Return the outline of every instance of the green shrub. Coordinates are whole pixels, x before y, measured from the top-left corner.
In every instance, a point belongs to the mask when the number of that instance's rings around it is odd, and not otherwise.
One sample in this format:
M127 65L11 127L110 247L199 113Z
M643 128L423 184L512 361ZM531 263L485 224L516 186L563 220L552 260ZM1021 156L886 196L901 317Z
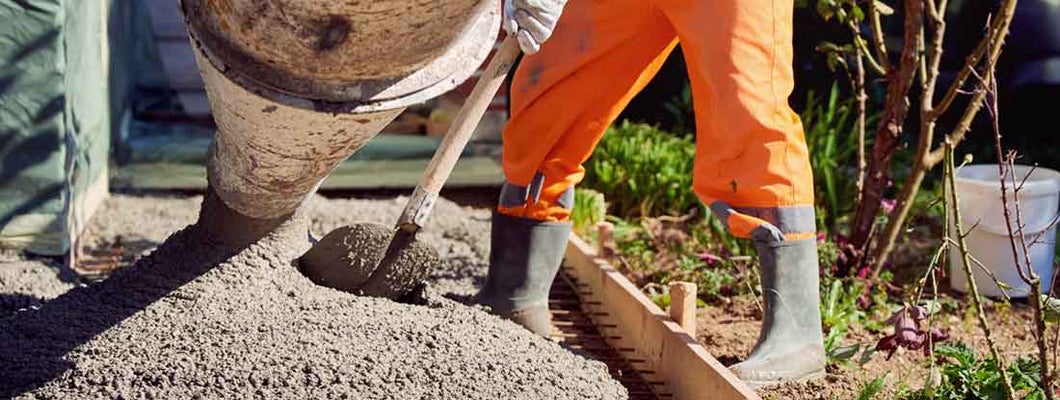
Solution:
M604 221L606 216L607 208L604 195L592 189L576 188L575 193L575 203L571 215L574 232L580 235L584 236L589 233L589 230L598 223Z
M918 400L936 399L941 400L986 399L1006 399L1000 372L994 359L981 359L972 348L960 342L952 344L940 344L935 351L936 355L945 361L941 364L941 381L936 387L928 387L912 392L899 395L901 399ZM1046 398L1040 386L1040 366L1036 361L1025 358L1021 358L1007 365L1013 388L1022 395L1023 399L1040 400Z
M823 327L826 331L825 348L827 353L832 354L834 349L838 348L851 327L860 323L865 317L865 313L860 309L858 301L865 288L860 282L849 283L836 279L822 289L821 315Z
M695 149L695 145L690 137L676 137L649 125L631 123L627 121L611 128L600 142L594 154L586 163L586 186L601 192L608 199L611 213L624 218L640 216L677 215L685 214L697 207L699 202L692 190L692 171Z
M819 228L832 232L836 231L838 223L854 212L856 194L857 132L856 120L857 116L853 98L840 99L839 87L834 84L826 99L812 92L808 96L806 108L800 116L803 123L814 179L818 224ZM868 121L866 126L873 126Z
M683 87L682 92L674 96L670 101L666 102L663 106L672 121L672 130L681 135L695 133L695 124L694 105L692 97L690 83L686 80Z

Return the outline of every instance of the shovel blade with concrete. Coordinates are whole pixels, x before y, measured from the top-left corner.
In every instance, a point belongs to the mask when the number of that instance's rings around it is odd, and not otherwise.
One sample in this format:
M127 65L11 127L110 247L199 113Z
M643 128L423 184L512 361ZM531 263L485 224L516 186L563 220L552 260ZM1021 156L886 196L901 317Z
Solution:
M434 249L417 240L416 235L424 226L441 190L479 122L520 52L518 42L509 36L496 52L436 151L394 228L379 224L361 223L339 228L325 236L300 258L300 268L305 275L318 284L357 294L396 299L408 294L421 283L441 260Z

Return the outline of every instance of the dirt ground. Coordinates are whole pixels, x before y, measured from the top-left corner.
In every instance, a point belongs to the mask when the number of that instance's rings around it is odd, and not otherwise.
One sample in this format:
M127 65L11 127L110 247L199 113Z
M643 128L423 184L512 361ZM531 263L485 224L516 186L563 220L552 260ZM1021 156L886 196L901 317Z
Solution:
M877 398L891 398L901 387L914 389L923 387L928 375L923 353L900 350L889 361L883 353L874 354L871 360L862 367L830 366L825 380L821 382L794 384L758 390L763 399L815 400L854 399L861 388L875 378L886 375L886 389ZM756 303L750 298L740 298L727 305L715 307L704 307L698 311L697 326L697 339L723 364L730 365L746 357L756 340L761 324L761 314ZM1025 305L1014 304L1011 309L988 311L991 326L1003 356L1010 360L1021 357L1032 357L1034 346L1031 326L1027 323L1033 312ZM942 313L938 317L939 327L950 334L952 341L962 341L972 346L983 355L988 354L988 348L975 320L968 316ZM843 342L844 345L858 343L871 346L885 333L873 334L862 329L851 332Z
M275 397L352 396L356 398L418 398L425 396L448 398L622 398L622 391L598 364L574 356L552 343L529 336L513 325L447 299L468 300L484 277L488 247L489 211L440 202L431 226L421 235L449 262L431 276L431 292L421 296L427 307L372 300L351 299L348 295L312 285L286 265L246 253L217 265L187 254L202 250L184 240L165 240L195 220L202 197L114 195L91 223L81 277L59 275L56 260L28 259L14 252L0 252L0 343L0 394L22 394L25 398L179 395L271 395ZM863 368L831 366L826 381L759 390L764 399L851 399L866 382L887 374L885 398L901 388L919 388L927 378L923 354L900 351L891 360L878 353ZM699 309L697 339L726 366L737 362L747 355L757 338L761 314L752 298L739 298L729 304ZM356 200L316 198L307 213L313 236L319 237L337 227L359 221L386 223L397 218L403 200ZM1031 356L1030 309L1019 304L990 312L990 320L1006 358ZM946 314L939 321L954 339L969 343L985 354L985 341L970 316ZM95 284L91 276L137 263L140 272ZM142 258L164 243L162 253L187 260L180 264L147 262ZM884 333L853 331L843 343L874 344ZM72 288L81 288L51 302Z
M446 264L431 276L432 287L414 297L411 304L359 297L311 284L288 260L309 245L304 225L288 223L265 241L234 252L205 241L200 227L181 228L194 221L202 197L114 195L93 221L86 244L93 261L81 269L99 272L133 263L100 282L62 282L52 261L5 253L0 262L0 291L6 299L0 317L0 398L364 398L369 399L626 398L626 390L609 377L604 364L582 358L505 320L452 300L467 299L484 276L490 213L440 201L422 239L437 249ZM357 221L393 223L403 205L402 200L334 200L315 198L306 215L317 238L335 227Z

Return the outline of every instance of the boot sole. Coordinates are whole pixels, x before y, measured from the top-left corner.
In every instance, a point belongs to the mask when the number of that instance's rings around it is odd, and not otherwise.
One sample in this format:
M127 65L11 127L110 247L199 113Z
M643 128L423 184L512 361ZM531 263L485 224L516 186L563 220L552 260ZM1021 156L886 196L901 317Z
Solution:
M752 380L744 380L743 382L745 383L753 389L758 389L775 386L787 383L802 383L824 378L826 374L825 370L820 370L796 378L783 380L760 381Z

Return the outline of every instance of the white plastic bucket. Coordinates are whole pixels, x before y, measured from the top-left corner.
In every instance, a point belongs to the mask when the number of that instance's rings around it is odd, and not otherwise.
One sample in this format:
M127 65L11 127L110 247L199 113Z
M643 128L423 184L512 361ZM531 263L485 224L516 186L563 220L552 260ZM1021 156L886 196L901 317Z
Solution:
M1005 220L998 166L994 164L968 165L958 170L956 177L956 189L963 228L968 231L966 239L970 255L982 263L982 267L972 261L972 270L981 295L996 297L1004 296L1002 290L984 269L988 270L1001 282L1009 286L1005 291L1010 297L1026 297L1031 289L1021 278L1016 266ZM1048 290L1052 281L1054 254L1056 243L1056 220L1060 206L1060 172L1048 169L1017 165L1014 169L1017 185L1026 180L1019 192L1019 198L1025 235L1027 239L1032 267L1041 278L1043 290ZM952 288L962 292L968 292L968 276L964 271L960 253L954 249L950 254L950 283ZM1005 179L1014 233L1017 226L1011 174ZM1024 251L1017 241L1020 264L1024 264ZM1037 242L1030 243L1037 237Z

